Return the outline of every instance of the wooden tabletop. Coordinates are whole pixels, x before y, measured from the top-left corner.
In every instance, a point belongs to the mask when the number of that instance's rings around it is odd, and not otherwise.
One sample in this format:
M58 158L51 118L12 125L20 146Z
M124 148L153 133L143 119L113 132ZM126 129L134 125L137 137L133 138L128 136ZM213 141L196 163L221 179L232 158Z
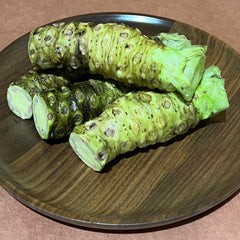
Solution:
M130 12L154 15L169 18L190 24L207 32L223 41L236 50L240 52L239 40L240 36L239 17L240 2L237 0L226 1L220 0L213 1L209 0L173 0L163 1L145 0L119 1L109 0L103 1L91 0L45 1L25 0L21 1L13 0L9 0L0 3L1 12L0 17L1 22L0 29L0 51L4 49L7 45L32 29L44 24L60 19L68 17L87 13L104 12ZM219 239L240 239L239 227L240 209L240 195L237 193L225 202L216 208L184 223L164 227L139 231L126 232L122 234L119 232L111 232L94 230L71 226L48 218L33 211L26 207L16 200L2 188L0 188L0 239L71 239L146 239Z

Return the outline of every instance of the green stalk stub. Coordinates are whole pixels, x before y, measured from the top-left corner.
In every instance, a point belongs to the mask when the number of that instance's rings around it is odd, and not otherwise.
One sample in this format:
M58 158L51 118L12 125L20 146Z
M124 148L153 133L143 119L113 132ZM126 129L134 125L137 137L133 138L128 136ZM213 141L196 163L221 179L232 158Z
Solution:
M224 86L225 80L221 77L221 73L220 69L216 66L211 66L205 70L201 83L197 89L195 95L193 99L193 102L196 108L198 109L199 115L202 120L210 117L216 114L229 108L229 103L226 91Z

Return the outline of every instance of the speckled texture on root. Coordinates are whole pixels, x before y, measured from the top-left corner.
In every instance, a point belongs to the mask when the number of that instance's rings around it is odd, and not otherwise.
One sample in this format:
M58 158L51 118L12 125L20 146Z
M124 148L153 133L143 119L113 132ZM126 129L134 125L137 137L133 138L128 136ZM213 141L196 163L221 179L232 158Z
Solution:
M108 79L111 78L121 82L129 83L153 89L165 90L171 92L176 90L181 93L186 100L191 100L196 89L202 77L204 69L206 46L202 46L187 44L184 48L169 47L145 36L137 29L133 29L122 24L117 24L111 23L94 25L90 23L61 23L48 26L42 27L31 32L29 42L29 56L33 65L40 68L63 68L83 69L94 74L99 74Z
M72 84L50 91L41 93L34 96L33 101L33 115L36 128L42 139L52 139L61 138L67 135L72 131L73 127L82 123L85 121L97 116L102 112L107 105L115 100L124 93L112 82L89 79L89 80Z
M86 28L93 24L83 23L55 23L50 26L41 27L31 31L28 44L28 48L29 58L32 64L36 67L40 69L58 68L60 69L64 67L72 69L84 68L85 64L82 59L79 50L79 37L85 32L85 28Z
M12 82L8 88L7 93L7 97L8 105L12 112L16 114L19 117L23 119L28 119L32 117L32 101L34 94L60 87L69 83L69 80L63 77L52 74L39 73L32 70L27 74L21 77L19 81Z
M224 80L221 76L220 70L215 66L210 66L205 72L192 101L185 101L178 93L160 93L148 91L131 92L119 98L104 111L99 117L85 123L85 124L75 127L70 136L70 144L77 155L90 167L96 171L101 171L104 166L118 155L133 150L138 147L142 148L146 146L161 142L165 142L179 135L184 133L197 124L200 120L208 118L219 112L226 110L229 106L227 95L224 85Z
M137 147L141 148L159 142L165 142L177 135L185 133L188 129L196 125L199 120L194 106L191 102L185 103L181 96L175 93L163 94L150 91L142 91L135 93L131 92L118 99L97 118L89 121L82 125L75 127L70 136L70 143L73 149L80 158L89 166L94 170L99 171L110 161L120 154L133 150Z

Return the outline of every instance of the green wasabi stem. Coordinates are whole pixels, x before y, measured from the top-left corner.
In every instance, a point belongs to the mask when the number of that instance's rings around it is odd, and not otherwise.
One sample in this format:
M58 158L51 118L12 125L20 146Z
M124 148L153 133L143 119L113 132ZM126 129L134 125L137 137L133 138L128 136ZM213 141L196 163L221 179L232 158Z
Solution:
M207 78L202 80L197 90L193 101L186 101L177 93L160 93L149 91L130 92L119 98L104 111L100 116L74 128L70 136L69 142L74 151L79 157L84 162L95 171L101 171L107 163L114 159L118 155L131 151L138 147L142 148L156 143L165 142L175 137L186 132L197 125L199 121L208 117L212 116L211 114L205 115L205 111L217 113L217 111L222 111L228 108L226 91L222 86L222 78L214 75L211 70L216 67L212 67L206 70L204 77ZM199 93L206 90L206 87L209 92L214 92L216 87L219 89L213 96L211 95L207 98ZM220 99L220 102L215 101ZM207 82L210 84L205 84Z
M19 117L23 119L30 119L32 116L32 101L34 94L44 91L59 87L65 85L69 83L69 81L63 77L52 74L39 73L36 71L31 70L29 73L21 77L19 81L11 83L8 88L7 93L7 97L8 105L11 111Z
M107 105L115 100L125 92L121 91L116 84L112 82L89 79L84 82L80 82L66 86L62 86L61 88L46 92L43 92L34 96L33 101L33 116L36 128L39 134L42 139L54 139L61 138L69 134L75 126L80 124L87 120L97 116L102 112ZM124 87L121 88L125 90Z
M211 66L205 70L201 83L197 89L195 93L195 95L193 99L194 106L198 109L199 113L198 113L200 117L202 120L211 117L219 112L224 111L224 110L229 108L229 103L225 89L224 85L225 81L224 78L221 77L221 73L220 69L216 66Z
M177 91L183 96L185 100L191 100L198 85L202 77L206 56L207 47L198 45L190 45L185 42L181 48L175 46L177 41L164 40L166 45L161 45L156 41L142 34L138 29L134 29L121 24L110 23L94 25L91 23L72 23L62 23L46 26L32 31L30 35L28 46L29 57L33 65L41 69L54 68L71 68L77 70L82 69L92 74L98 74L107 79L113 79L122 82L152 89L158 89L170 92ZM183 37L180 37L182 42Z
M182 35L178 33L166 33L162 32L164 33L158 33L160 34L152 37L151 38L160 44L164 44L164 45L174 49L178 50L192 46L191 45L191 41L188 39L187 39L185 35Z

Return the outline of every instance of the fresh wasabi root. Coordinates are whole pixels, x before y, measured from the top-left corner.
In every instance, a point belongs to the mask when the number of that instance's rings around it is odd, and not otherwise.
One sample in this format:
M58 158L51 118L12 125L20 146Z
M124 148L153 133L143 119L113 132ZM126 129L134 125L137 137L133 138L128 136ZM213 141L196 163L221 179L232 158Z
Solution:
M61 88L46 92L43 92L34 96L33 101L33 116L36 128L39 134L42 139L54 139L61 138L69 134L75 126L80 124L99 115L107 105L115 100L124 93L124 87L122 87L123 91L115 83L111 82L90 79L84 82L80 82L66 86L62 86Z
M59 87L65 85L69 83L69 81L63 77L52 74L39 73L32 70L27 74L21 77L19 81L11 83L7 91L7 97L8 105L11 111L19 117L23 119L30 119L32 116L32 101L34 94L44 91Z
M71 146L80 159L95 171L101 171L104 166L118 155L131 151L138 147L142 148L160 142L166 142L178 134L184 133L191 127L195 126L199 119L198 119L194 105L191 103L187 105L183 100L181 96L175 93L170 93L162 94L150 91L142 91L138 92L131 92L118 99L97 118L89 121L82 125L75 127L73 131L70 135L69 141Z
M180 48L176 47L176 40L167 40L166 36L161 35L166 43L161 45L156 41L143 35L138 29L133 29L124 25L111 23L94 25L91 23L72 23L60 23L47 26L31 31L28 46L29 58L33 65L41 69L55 68L82 69L92 74L99 74L108 79L113 79L122 82L133 84L151 89L158 89L170 92L177 91L183 96L185 100L191 100L198 85L202 77L206 56L207 47L203 46L187 44L187 40L181 39L184 43ZM161 36L158 41L162 41Z
M197 125L200 120L210 117L218 112L228 108L228 101L224 85L224 81L219 74L218 67L212 67L207 69L201 82L197 90L193 101L187 102L178 93L160 93L149 91L130 92L119 98L98 117L83 124L75 127L73 131L70 135L70 144L79 158L95 171L101 171L106 164L112 160L118 155L131 151L138 147L140 148L157 143L168 141L177 135L183 134L193 127Z

